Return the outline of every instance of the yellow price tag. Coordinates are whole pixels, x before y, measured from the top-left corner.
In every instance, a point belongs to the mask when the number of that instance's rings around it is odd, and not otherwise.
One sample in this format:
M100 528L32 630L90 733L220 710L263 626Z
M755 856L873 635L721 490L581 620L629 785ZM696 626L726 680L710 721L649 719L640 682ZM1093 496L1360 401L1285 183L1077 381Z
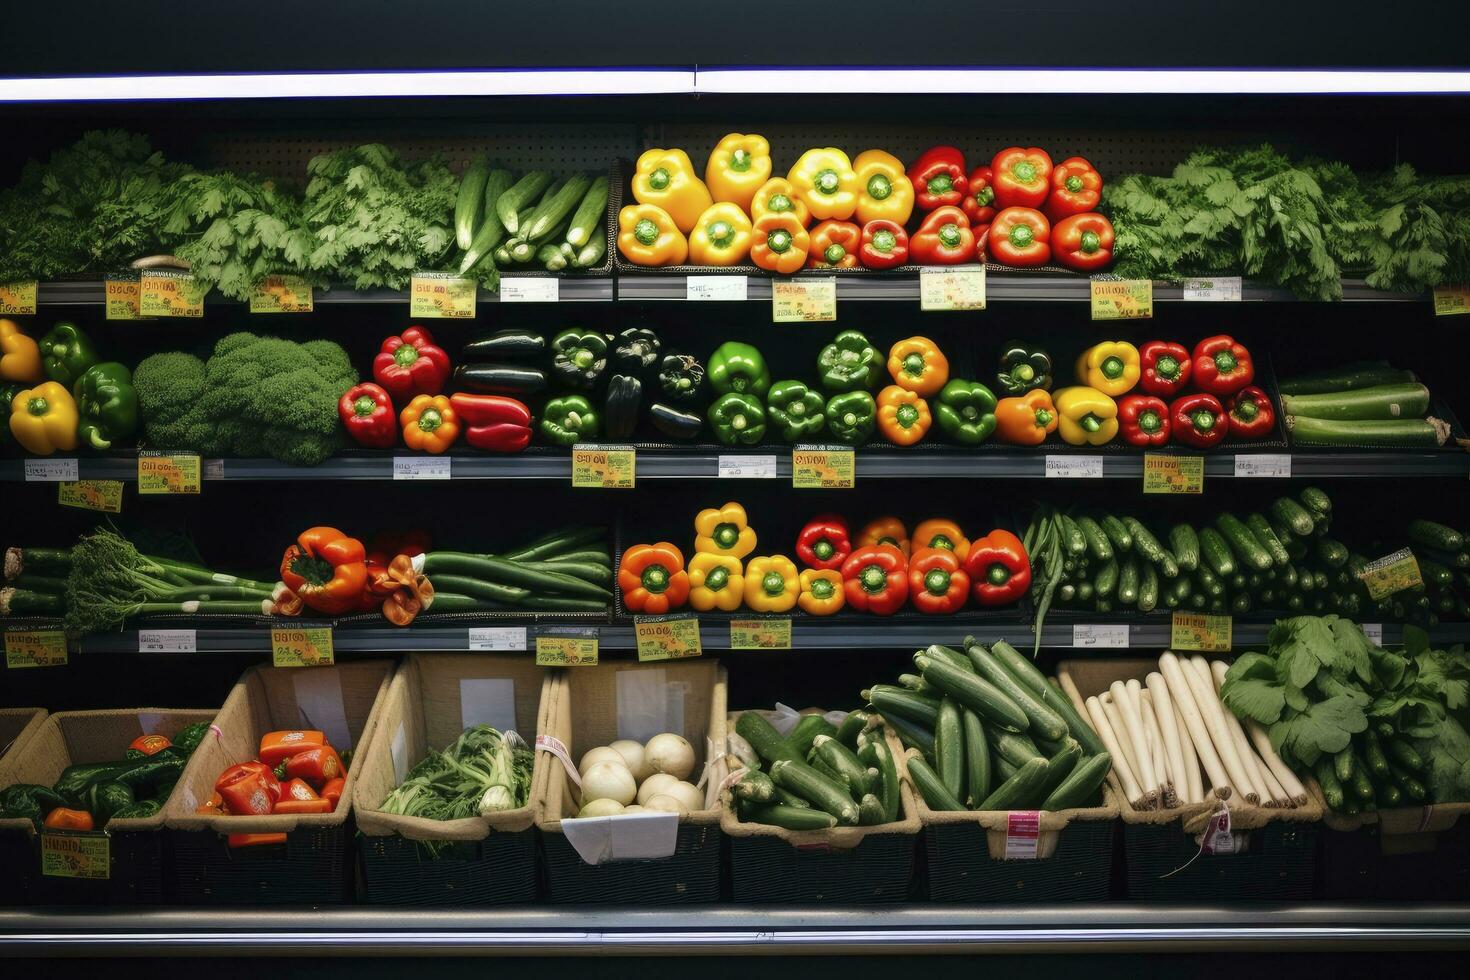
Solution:
M123 485L121 481L105 480L86 480L80 481L58 483L58 505L111 513L120 513Z
M106 833L48 831L40 836L41 872L43 876L96 880L110 879L110 838Z
M269 275L255 286L250 295L249 306L251 314L288 313L309 313L314 311L314 295L312 285L300 276L288 275Z
M572 487L626 489L631 489L635 487L636 453L632 447L605 447L592 444L576 444L572 452Z
M1470 314L1470 286L1462 285L1448 285L1435 288L1433 292L1433 308L1435 316Z
M410 293L410 316L417 318L475 318L478 287L476 280L462 278L450 273L421 272L411 276Z
M594 666L598 664L599 643L596 629L582 629L564 628L536 636L535 643L536 666L563 667Z
M1371 562L1362 568L1358 575L1372 599L1378 600L1407 589L1423 585L1423 579L1416 557L1408 548L1401 550Z
M143 450L138 457L138 494L199 494L201 487L201 460L197 454L168 454Z
M639 661L655 661L702 656L702 647L698 619L691 614L664 616L635 616L635 633Z
M68 662L68 654L65 636L61 630L28 630L24 631L7 631L4 636L7 669L17 669L40 667L65 666Z
M985 310L986 306L986 268L980 265L965 265L952 267L920 268L920 306L923 311Z
M203 316L205 287L197 282L191 273L173 270L148 270L141 273L140 284L139 312L141 317L183 317L198 318Z
M772 322L815 322L836 320L836 277L819 279L791 280L773 280L772 285Z
M272 628L271 633L272 661L275 667L285 668L319 666L332 666L335 662L331 627L308 627L304 628Z
M141 319L141 277L136 273L124 273L104 280L105 320L115 320L130 321Z
M1208 615L1174 612L1172 618L1170 646L1175 650L1210 652L1224 652L1232 649L1233 625L1231 616Z
M1091 284L1090 304L1092 320L1106 320L1152 318L1153 297L1151 280L1104 280L1092 279Z
M851 447L841 446L799 445L792 452L792 486L799 489L819 489L852 488L855 484L855 453Z
M770 619L735 619L730 621L730 650L755 650L790 649L792 645L792 623L790 619L774 618Z
M21 281L23 282L0 283L0 315L34 315L36 311L38 285L36 281Z
M1145 453L1143 460L1143 493L1148 494L1203 494L1204 457L1151 454Z

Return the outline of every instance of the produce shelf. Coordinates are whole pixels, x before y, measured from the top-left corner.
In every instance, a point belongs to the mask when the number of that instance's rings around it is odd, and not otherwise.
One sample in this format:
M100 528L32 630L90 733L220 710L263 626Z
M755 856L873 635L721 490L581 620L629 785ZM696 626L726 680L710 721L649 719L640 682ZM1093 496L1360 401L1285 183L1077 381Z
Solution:
M969 953L1060 952L1306 951L1455 950L1470 948L1470 906L1452 905L1169 906L1165 916L1157 906L1122 904L1068 906L1061 922L1055 905L1031 908L916 905L899 909L701 907L628 911L570 907L505 910L454 910L319 908L311 912L240 909L135 909L123 911L0 910L0 956L80 955L97 956L385 955L396 954L519 955L537 953L596 955L760 953L805 954L960 951Z
M39 283L37 291L37 306L105 306L105 283L100 281L70 281ZM409 304L409 291L386 289L359 290L342 287L313 290L313 302L317 305L362 305ZM557 276L559 302L611 302L615 295L614 280L609 276ZM205 300L206 308L217 306L244 306L244 302L212 292ZM478 303L498 303L501 295L481 288L478 292ZM505 278L546 278L545 275L530 277L517 276L512 270Z

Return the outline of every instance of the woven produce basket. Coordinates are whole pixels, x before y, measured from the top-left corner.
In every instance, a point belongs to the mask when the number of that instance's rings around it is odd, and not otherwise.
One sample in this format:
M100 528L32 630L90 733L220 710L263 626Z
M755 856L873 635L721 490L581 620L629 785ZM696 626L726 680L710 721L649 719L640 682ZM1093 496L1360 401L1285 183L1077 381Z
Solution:
M1319 784L1309 779L1305 783L1323 810L1321 896L1330 899L1421 900L1463 900L1470 889L1470 818L1470 803L1435 804L1364 812L1356 815L1338 814L1327 808Z

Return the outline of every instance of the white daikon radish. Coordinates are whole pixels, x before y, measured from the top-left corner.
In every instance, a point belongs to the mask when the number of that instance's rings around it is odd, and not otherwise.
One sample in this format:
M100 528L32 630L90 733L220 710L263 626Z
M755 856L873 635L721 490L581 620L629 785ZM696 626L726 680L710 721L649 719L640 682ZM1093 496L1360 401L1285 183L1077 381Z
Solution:
M1176 798L1188 803L1188 776L1180 743L1181 734L1177 725L1177 717L1165 678L1156 671L1147 675L1146 682L1154 710L1155 718L1161 730Z
M642 782L637 791L637 803L647 806L647 801L654 796L666 792L667 788L680 781L671 774L661 773L655 773Z
M1259 765L1238 718L1220 701L1221 711L1238 755L1253 785L1258 790L1260 803L1284 802L1279 795L1274 795L1262 773L1263 766ZM1217 661L1212 664L1206 663L1201 659L1210 675L1217 701L1228 667L1223 661Z
M601 799L611 799L623 806L633 802L637 792L637 785L627 767L620 762L595 762L583 776L582 789L582 800L589 802Z
M577 818L602 817L619 815L626 812L624 806L615 800L604 797L592 800L585 804L577 814Z
M602 762L609 762L629 768L622 755L609 746L599 746L586 751L578 765L578 774L584 777L592 766Z
M1175 720L1175 726L1179 736L1179 744L1187 785L1178 788L1183 803L1203 802L1204 798L1203 779L1199 762L1194 749L1193 742L1183 719L1179 705L1171 691L1172 709Z
M1261 725L1253 720L1247 720L1244 726L1251 741L1268 767L1296 806L1304 805L1308 799L1304 785L1281 759L1270 742L1269 735Z
M1138 802L1142 800L1142 793L1131 771L1129 764L1101 703L1097 696L1086 698L1085 706L1098 736L1112 757L1112 768L1122 786L1123 794L1132 806L1137 808Z
M1140 693L1140 705L1157 781L1162 804L1165 808L1172 808L1179 805L1173 775L1169 769L1168 754L1165 748L1161 728L1156 716L1149 691L1145 690Z
M645 761L650 770L655 773L667 773L673 775L676 780L685 780L693 770L695 762L694 750L687 740L675 733L662 733L652 737L645 745Z
M625 764L636 780L640 782L653 773L648 766L645 759L645 752L643 744L631 739L620 739L611 743L609 747L621 756Z
M1232 788L1252 804L1260 803L1260 794L1237 751L1224 716L1226 712L1214 690L1213 681L1207 661L1202 657L1196 656L1181 661L1181 669L1191 686L1191 690L1204 717L1211 739L1225 769Z
M687 817L689 810L680 799L668 794L660 794L651 798L644 806L645 811L655 811L677 813L681 821Z
M1154 779L1152 763L1144 736L1140 709L1125 683L1116 680L1109 686L1111 694L1136 760L1135 775L1140 778L1142 787L1151 807L1158 802L1157 784Z
M1159 659L1160 670L1166 681L1193 744L1193 748L1211 784L1214 795L1221 800L1228 799L1231 793L1229 778L1212 744L1211 737L1203 716L1178 658L1171 652L1166 651Z
M1103 711L1122 750L1125 759L1140 789L1146 789L1147 775L1140 772L1138 761L1135 756L1117 705L1109 693L1105 693L1098 698Z

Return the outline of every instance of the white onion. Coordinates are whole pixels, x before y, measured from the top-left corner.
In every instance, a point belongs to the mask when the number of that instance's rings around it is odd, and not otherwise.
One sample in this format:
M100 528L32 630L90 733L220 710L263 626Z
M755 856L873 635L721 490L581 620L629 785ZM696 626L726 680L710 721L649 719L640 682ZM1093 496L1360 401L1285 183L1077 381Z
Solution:
M639 813L644 811L644 807L635 803L636 804L629 805L623 808L622 813L625 814Z
M681 801L689 812L703 809L704 795L699 789L692 784L685 781L680 781L664 789L662 795L670 795Z
M621 756L625 764L636 780L641 781L653 773L646 763L644 747L641 743L630 739L621 739L611 743L609 747Z
M590 801L582 807L578 814L578 818L602 817L619 815L625 812L623 805L614 800L606 798L601 798Z
M681 820L688 816L688 809L682 801L673 796L666 794L660 794L651 798L645 806L644 810L675 813Z
M693 770L695 761L693 747L682 737L673 733L661 733L653 737L646 743L645 752L646 762L653 772L672 774L677 780L685 780Z
M620 762L600 762L591 766L583 776L582 799L586 801L601 799L611 799L622 805L632 802L637 792L637 785L628 769Z
M637 793L637 802L646 806L647 801L652 797L666 792L668 788L679 781L676 777L665 773L655 773L647 778L639 787Z
M587 751L582 757L578 767L578 774L584 777L590 767L601 762L609 762L627 766L622 755L610 747L606 746L599 746Z

